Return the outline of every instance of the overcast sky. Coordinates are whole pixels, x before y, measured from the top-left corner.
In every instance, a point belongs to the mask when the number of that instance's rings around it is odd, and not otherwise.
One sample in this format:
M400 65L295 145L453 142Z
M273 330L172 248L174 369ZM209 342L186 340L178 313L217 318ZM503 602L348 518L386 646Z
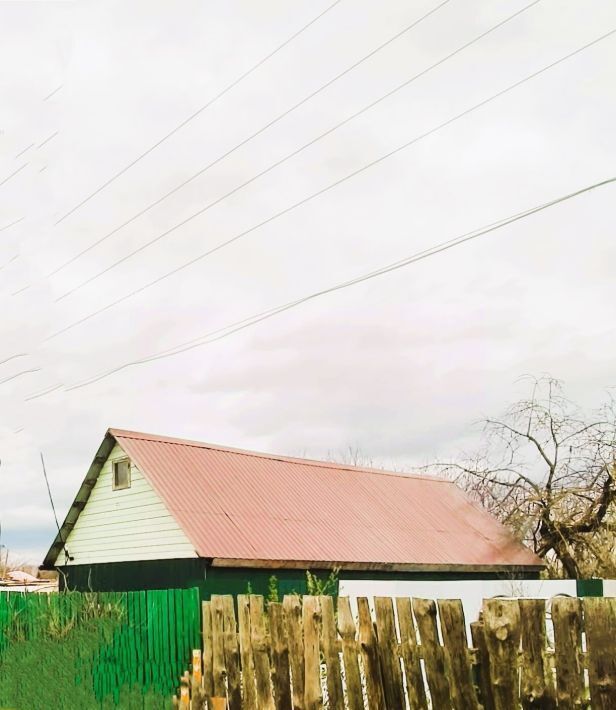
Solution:
M616 35L611 35L569 59L180 271L164 275L442 124L480 102L616 28L614 0L542 0L469 47L123 262L118 262L526 6L531 0L341 0L318 18L334 0L148 2L1 2L0 9L0 504L1 540L17 558L39 562L54 534L38 453L44 453L60 516L65 513L108 426L179 436L272 452L319 457L354 446L384 466L410 467L478 445L477 419L500 411L526 391L519 375L546 372L563 379L572 398L591 408L616 381L614 185L608 185L392 274L328 295L185 354L128 368L78 389L68 388L123 364L155 354L258 313L380 267L459 235L616 175ZM75 210L87 197L313 20L307 28L187 124ZM440 4L433 14L255 137L249 137ZM244 141L242 146L134 220L134 216ZM132 218L93 249L80 253Z

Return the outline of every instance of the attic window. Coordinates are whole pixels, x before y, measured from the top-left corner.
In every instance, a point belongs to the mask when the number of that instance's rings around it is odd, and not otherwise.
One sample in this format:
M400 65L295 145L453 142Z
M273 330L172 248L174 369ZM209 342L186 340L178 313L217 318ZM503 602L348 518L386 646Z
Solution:
M120 490L130 488L131 482L130 461L127 457L122 459L119 459L112 462L112 490Z

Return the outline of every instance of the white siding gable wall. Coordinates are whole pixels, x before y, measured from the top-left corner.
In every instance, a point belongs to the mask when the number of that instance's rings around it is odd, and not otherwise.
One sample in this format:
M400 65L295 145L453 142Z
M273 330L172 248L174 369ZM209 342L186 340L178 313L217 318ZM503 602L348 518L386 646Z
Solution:
M70 564L74 565L96 563L197 557L194 548L161 499L135 465L131 463L131 488L119 490L112 490L112 461L126 455L117 443L102 468L88 500L66 541L66 546L74 561L65 562L65 553L61 551L55 563L61 565Z

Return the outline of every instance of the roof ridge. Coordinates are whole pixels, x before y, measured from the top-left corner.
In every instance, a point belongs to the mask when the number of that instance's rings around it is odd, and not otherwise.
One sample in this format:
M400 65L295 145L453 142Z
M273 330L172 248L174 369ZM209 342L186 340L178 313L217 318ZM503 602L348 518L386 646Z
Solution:
M453 481L436 476L411 472L397 472L384 469L378 469L313 459L301 458L242 449L192 440L120 429L111 428L107 431L115 437L143 440L197 448L202 448L229 453L301 465L307 465L315 467L350 471L402 478L413 478L438 483L445 483L455 485Z

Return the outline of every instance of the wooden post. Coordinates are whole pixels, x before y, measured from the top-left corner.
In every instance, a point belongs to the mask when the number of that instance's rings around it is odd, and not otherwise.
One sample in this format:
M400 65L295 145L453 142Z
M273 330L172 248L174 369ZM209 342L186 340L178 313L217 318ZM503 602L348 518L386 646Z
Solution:
M438 605L440 624L448 670L452 702L456 710L478 710L479 706L478 700L472 679L471 666L462 600L439 600Z
M392 597L374 597L379 654L387 707L400 708L404 707L404 697L403 682L399 652L399 642L397 636Z
M237 599L238 607L239 637L242 672L243 688L243 709L248 710L257 710L256 684L251 639L249 595L238 595Z
M521 699L523 710L531 710L536 707L545 710L552 710L556 707L554 686L550 670L546 660L545 600L540 599L520 599L519 603L521 623L521 633L523 656L521 671Z
M425 684L422 673L416 633L412 612L410 598L400 597L396 599L396 603L401 643L400 647L405 669L408 704L411 710L428 710L425 688Z
M438 635L436 603L432 600L413 598L412 605L419 632L428 685L434 708L448 708L450 704L450 692L446 672L444 650L440 644Z
M335 618L333 600L331 596L319 596L319 603L321 611L322 625L322 646L326 667L327 674L328 706L329 710L341 710L345 709L340 659L339 655L340 649L340 644L337 637L337 630Z
M320 673L320 657L319 630L321 618L318 597L307 595L303 597L302 616L304 636L305 681L304 702L306 710L318 710L323 707Z
M269 654L269 646L266 633L263 597L256 595L250 595L250 617L251 641L253 652L256 679L257 703L258 710L275 710L271 684Z
M228 690L227 688L228 704L230 710L242 710L241 685L241 678L239 662L238 641L237 625L235 617L233 598L230 594L222 597L223 615L223 640L225 664Z
M213 659L212 636L211 602L202 602L202 621L203 643L203 688L207 699L211 698L213 694Z
M187 672L181 677L180 692L179 705L183 710L187 710L190 706L190 693L189 678Z
M486 599L483 603L484 624L487 648L490 655L490 668L495 710L510 710L517 707L519 702L518 681L518 653L520 645L520 612L517 600L505 599Z
M191 710L202 710L205 706L205 695L203 687L202 657L202 653L201 649L194 649L192 656L191 689Z
M364 597L357 598L359 623L359 639L363 663L368 701L370 710L380 710L386 707L376 637L372 621L368 599Z
M277 710L292 710L291 689L289 671L289 650L282 603L269 602L268 607L269 623L271 639L273 673L274 697Z
M554 632L554 652L557 686L557 698L559 710L578 710L584 707L585 684L582 651L582 606L580 598L556 597L551 600L551 613Z
M223 599L222 595L212 595L211 600L212 630L213 679L213 697L226 697L227 693L226 682L226 670L224 648L224 622Z
M614 710L616 706L616 654L614 650L616 627L616 597L588 597L583 599L584 617L588 655L588 666L591 702L593 710Z
M472 641L475 648L476 656L476 666L477 680L481 696L481 703L484 710L494 710L494 701L493 697L490 673L490 659L485 639L485 632L482 613L480 610L479 617L479 621L470 623Z
M346 690L349 710L364 710L364 703L358 657L358 650L356 638L356 628L353 618L348 597L338 597L338 625L340 634L342 638L342 649L345 673Z
M192 673L191 678L193 686L200 685L202 684L203 675L202 668L202 653L201 649L193 649L192 656Z
M286 595L283 601L283 607L289 647L289 655L292 683L292 690L293 710L304 710L305 673L303 629L301 621L302 617L301 599L296 595Z

